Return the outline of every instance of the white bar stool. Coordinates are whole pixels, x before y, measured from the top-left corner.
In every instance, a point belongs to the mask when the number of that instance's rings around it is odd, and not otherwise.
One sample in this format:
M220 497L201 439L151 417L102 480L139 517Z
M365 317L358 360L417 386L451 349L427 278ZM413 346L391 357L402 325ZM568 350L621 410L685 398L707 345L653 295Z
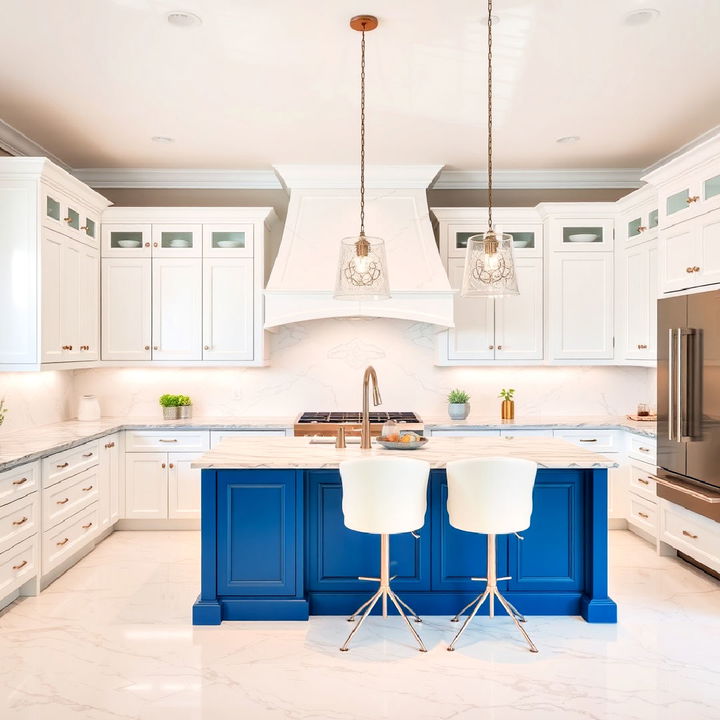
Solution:
M447 505L450 524L459 530L487 534L487 578L471 578L487 581L486 589L453 618L451 622L458 622L460 618L469 608L473 609L448 647L447 651L453 651L456 643L484 602L489 598L489 615L494 618L494 600L497 598L528 643L530 652L539 652L521 624L527 620L498 590L497 583L510 577L497 578L496 543L496 534L515 534L529 527L532 510L532 495L537 469L537 463L522 459L496 457L453 461L447 463L448 500Z
M341 462L339 466L343 490L342 507L345 526L355 531L377 534L381 536L380 567L380 578L362 577L358 579L380 582L377 592L347 619L351 623L362 612L362 617L352 630L340 650L347 651L349 643L379 600L382 599L382 615L387 618L387 599L391 600L400 615L405 621L418 644L421 652L427 651L420 637L410 622L402 607L406 608L416 622L421 622L419 616L390 589L389 562L389 534L414 532L423 526L427 507L427 488L430 466L426 461L409 458L376 457Z

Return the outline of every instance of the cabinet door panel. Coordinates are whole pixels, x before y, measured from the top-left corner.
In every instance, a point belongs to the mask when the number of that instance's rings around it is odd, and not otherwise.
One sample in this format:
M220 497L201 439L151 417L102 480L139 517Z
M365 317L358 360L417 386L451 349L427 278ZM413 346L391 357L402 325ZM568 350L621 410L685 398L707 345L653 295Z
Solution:
M557 472L545 470L538 476L533 493L533 508L530 527L519 533L525 538L521 541L513 535L509 536L508 573L512 578L508 582L508 591L578 591L584 588L584 519L583 514L585 481L582 470L572 473L566 470Z
M66 239L63 243L61 261L61 287L60 291L61 303L61 314L60 319L62 343L66 348L63 354L63 360L81 360L80 341L80 285L81 281L80 272L83 246L79 243Z
M703 284L720 283L720 213L715 212L708 216L702 216L698 221L698 230L700 250L699 252L700 258L697 264L700 270L695 273L697 277L696 282Z
M128 453L125 458L126 474L126 508L125 517L131 519L164 519L168 517L168 480L167 457L166 453Z
M542 259L529 259L521 258L516 260L516 270L520 295L503 297L495 299L495 329L496 359L541 359L543 355L543 268Z
M455 297L455 327L447 332L447 360L475 360L494 359L494 302L492 298L462 298L458 292ZM448 262L448 275L451 287L459 290L462 285L462 277L465 259L451 258Z
M353 531L345 527L342 510L342 487L338 471L310 471L307 478L308 490L308 589L333 591L337 590L372 591L372 584L357 578L361 577L379 577L380 540L378 535ZM425 524L419 532L420 538L416 539L409 533L392 535L390 539L390 576L397 576L393 583L396 590L420 590L429 589L430 547L430 524L427 516Z
M58 233L43 229L41 256L41 294L42 316L41 340L42 349L41 354L42 362L60 362L63 358L63 339L62 316L63 308L62 281L63 248L65 239Z
M558 253L552 259L550 282L551 303L550 328L554 359L613 359L613 255L609 253Z
M296 590L296 472L287 470L237 471L218 471L217 489L218 535L217 591L219 595L238 595L283 596L294 595Z
M203 260L203 359L212 360L252 360L254 355L253 330L253 260L249 258L213 258Z
M663 284L662 288L663 292L669 292L691 287L696 283L692 269L698 262L698 243L696 227L693 223L683 223L680 225L672 228L665 233L662 244L663 252Z
M100 494L98 504L101 527L102 528L114 523L119 517L119 476L120 472L119 433L114 434L100 439L100 466L99 470Z
M82 245L79 260L78 313L78 338L79 355L78 359L86 361L98 360L99 308L100 303L99 292L99 258L97 250Z
M152 298L152 312L153 360L200 360L202 356L202 309L200 300L202 296L202 261L198 259L163 259L153 259Z
M656 332L655 322L657 297L657 245L654 240L631 247L625 252L624 289L625 293L621 307L624 314L624 324L625 328L623 342L626 359L655 360Z
M462 531L451 526L447 509L447 483L445 471L432 471L431 476L432 508L432 556L433 560L431 586L433 590L475 591L479 594L484 589L484 584L470 579L474 577L485 577L487 568L487 535ZM497 536L497 568L499 577L507 575L507 536ZM499 588L504 588L505 582L499 582Z
M114 258L102 261L102 359L107 360L151 360L151 261L140 258Z
M169 453L168 458L168 518L200 518L201 470L191 468L191 463L197 456L184 453Z

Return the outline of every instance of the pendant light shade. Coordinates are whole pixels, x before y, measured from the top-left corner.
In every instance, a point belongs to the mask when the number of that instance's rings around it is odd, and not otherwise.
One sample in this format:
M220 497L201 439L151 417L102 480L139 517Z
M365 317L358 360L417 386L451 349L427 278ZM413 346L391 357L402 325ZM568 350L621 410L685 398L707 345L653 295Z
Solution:
M341 242L339 265L334 297L338 299L350 299L382 300L390 297L386 269L387 265L384 240L374 237L368 237L364 235L343 238Z
M365 33L376 28L378 24L377 18L369 15L361 15L351 18L350 27L361 33L361 59L360 76L361 84L360 107L360 227L358 235L342 239L340 249L334 298L340 300L384 300L390 298L385 243L381 238L365 236Z
M488 65L487 69L488 123L487 151L488 157L488 229L485 233L471 236L468 240L461 293L462 297L480 297L514 295L519 294L513 250L513 239L511 235L495 232L493 221L493 175L492 56L492 27L494 23L492 12L492 0L488 0L488 22Z
M483 234L473 235L468 240L461 295L465 297L481 297L511 295L519 294L513 254L513 239L511 235L489 231Z

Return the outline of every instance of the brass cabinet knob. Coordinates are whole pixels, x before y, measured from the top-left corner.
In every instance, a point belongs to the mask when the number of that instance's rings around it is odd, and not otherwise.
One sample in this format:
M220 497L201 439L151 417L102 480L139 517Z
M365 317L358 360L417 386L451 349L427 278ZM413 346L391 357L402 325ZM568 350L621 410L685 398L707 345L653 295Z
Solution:
M162 463L161 466L162 469L165 469L166 467L166 463Z
M503 348L503 346L502 345L498 345L496 349L498 350L502 350Z
M89 226L83 225L85 226L81 226L79 229L83 231L87 231L88 227Z
M145 345L144 348L146 350L150 350L150 346L149 345Z
M698 272L700 271L700 267L696 266L693 267L693 272L697 273Z
M686 269L686 273L691 273L693 272L693 268L691 267L687 267Z
M153 245L153 247L158 247L158 243L156 242L154 242Z
M174 464L173 463L169 463L169 468L172 469L174 468Z
M65 217L63 220L68 223L71 222L71 218L69 217Z
M489 345L488 348L489 350L493 350L494 349L494 345Z
M638 232L641 233L647 230L647 227L643 226L639 226L638 228Z
M159 348L159 346L153 346L153 350L158 350Z
M210 346L206 345L204 346L204 350L209 350L210 348Z
M638 344L637 347L638 349L643 350L648 348L648 345L644 344Z
M699 196L695 195L694 196L690 196L686 199L686 203L689 204L696 202L700 199Z
M150 243L148 242L146 242L145 245L145 247L150 247Z

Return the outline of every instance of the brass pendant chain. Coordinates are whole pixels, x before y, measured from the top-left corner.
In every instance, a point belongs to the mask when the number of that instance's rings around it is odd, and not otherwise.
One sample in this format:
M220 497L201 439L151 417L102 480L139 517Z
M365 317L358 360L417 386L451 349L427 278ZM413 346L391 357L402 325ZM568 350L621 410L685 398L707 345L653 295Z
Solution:
M360 237L364 236L365 202L365 26L363 22L361 45L361 108L360 141L361 149L360 156Z
M493 148L492 143L492 0L488 0L488 73L487 77L488 93L488 142L487 146L488 156L488 217L489 231L493 230L492 212L493 206L493 177L492 152Z

